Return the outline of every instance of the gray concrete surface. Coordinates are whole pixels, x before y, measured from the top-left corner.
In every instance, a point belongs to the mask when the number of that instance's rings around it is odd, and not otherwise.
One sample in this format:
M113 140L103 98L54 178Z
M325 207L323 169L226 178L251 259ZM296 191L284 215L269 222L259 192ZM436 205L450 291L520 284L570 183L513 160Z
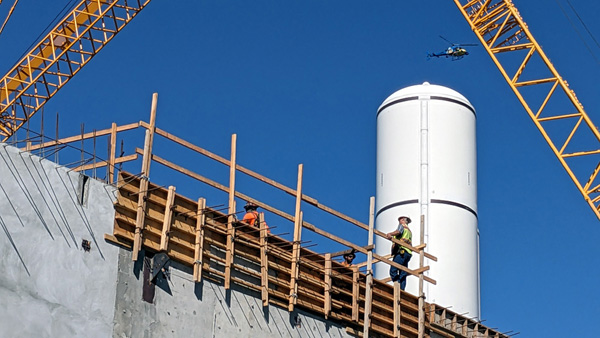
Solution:
M108 337L112 336L119 248L105 242L103 238L104 233L112 233L114 216L112 188L92 179L87 180L84 191L84 205L79 204L78 193L81 189L80 174L72 172L49 161L0 143L0 278L0 337ZM89 252L84 251L81 244L84 239L91 243Z
M173 262L170 268L170 280L161 274L157 279L153 305L142 300L143 271L139 271L139 280L134 272L144 268L139 262L137 266L131 260L131 251L121 250L119 262L119 276L117 290L117 303L115 313L115 323L114 337L234 337L238 338L253 337L350 337L342 326L331 321L326 321L322 318L302 311L296 311L290 314L287 310L272 305L263 310L259 294L232 283L232 290L227 292L222 285L203 279L202 283L193 283L191 269ZM301 325L296 325L298 317Z
M0 337L273 337L348 337L343 326L299 310L291 314L287 310L272 305L263 309L258 293L234 285L232 291L226 291L222 285L205 280L201 283L193 283L191 269L175 263L170 266L170 280L161 275L157 281L153 303L142 301L144 261L131 262L131 252L104 241L103 233L112 233L114 218L114 189L90 178L84 183L83 176L49 161L0 143L0 274ZM91 250L87 252L81 247L84 239L91 242Z

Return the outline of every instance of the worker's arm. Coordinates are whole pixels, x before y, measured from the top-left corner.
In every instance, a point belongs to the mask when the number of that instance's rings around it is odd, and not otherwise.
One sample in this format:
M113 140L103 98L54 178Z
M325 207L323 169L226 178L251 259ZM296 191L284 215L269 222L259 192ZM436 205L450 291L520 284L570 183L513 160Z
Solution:
M403 230L404 230L402 226L400 226L399 229L396 230L392 232L386 234L386 238L389 239L393 238L391 237L400 236L402 234Z

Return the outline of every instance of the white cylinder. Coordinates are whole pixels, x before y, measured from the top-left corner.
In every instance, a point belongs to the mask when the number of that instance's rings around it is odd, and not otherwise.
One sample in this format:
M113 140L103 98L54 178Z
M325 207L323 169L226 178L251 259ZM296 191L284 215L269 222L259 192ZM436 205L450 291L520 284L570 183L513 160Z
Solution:
M424 290L427 302L435 303L470 317L480 317L479 284L479 260L477 208L476 141L476 118L475 109L465 97L452 89L427 83L398 90L385 100L377 112L377 176L376 199L376 229L386 233L397 229L399 216L408 216L413 220L409 226L413 234L413 246L420 244L421 215L424 222L424 241L427 245L426 251L437 257L438 261L424 260L430 269L425 275L437 281L436 286L425 281ZM382 256L390 254L391 242L377 236L375 251ZM378 262L375 272L375 278L383 279L389 276L389 265ZM418 278L408 276L406 291L418 295ZM419 268L419 255L414 251L408 267L413 270Z

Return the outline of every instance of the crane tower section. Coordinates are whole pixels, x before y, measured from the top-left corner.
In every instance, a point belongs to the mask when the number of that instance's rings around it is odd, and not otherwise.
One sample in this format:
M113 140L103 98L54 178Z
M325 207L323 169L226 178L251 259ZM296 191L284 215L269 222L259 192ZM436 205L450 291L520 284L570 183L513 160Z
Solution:
M600 218L600 184L597 179L600 168L600 134L567 82L559 74L531 33L511 0L470 0L453 0L459 9L538 129L583 196L598 218Z
M20 128L85 65L151 1L149 0L139 0L135 1L121 0L82 0L36 45L5 75L0 80L0 141L5 141Z

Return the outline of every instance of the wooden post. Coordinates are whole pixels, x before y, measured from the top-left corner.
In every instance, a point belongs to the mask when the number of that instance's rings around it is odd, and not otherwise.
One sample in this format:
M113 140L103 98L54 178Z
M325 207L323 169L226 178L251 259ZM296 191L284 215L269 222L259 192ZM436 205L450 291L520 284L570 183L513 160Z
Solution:
M158 94L154 93L153 95L151 109L150 124L149 128L146 132L141 174L140 187L138 197L138 202L136 220L136 226L133 246L132 251L132 260L137 261L139 252L142 246L144 224L145 218L146 204L150 167L152 152L153 138L155 129Z
M394 337L396 337L400 338L401 336L401 332L400 328L401 322L401 292L400 283L393 283L394 289L394 293L393 297L394 297L393 303L394 313Z
M302 188L303 168L303 164L299 164L298 169L298 175L296 195L295 213L294 222L294 230L292 254L289 301L288 311L292 312L297 301L297 290L298 266L300 258L300 248L302 224L303 223L301 215Z
M418 338L424 338L425 330L425 313L424 309L425 305L424 284L424 272L419 273L419 282L418 307L419 305L418 314ZM425 215L421 215L420 230L420 245L424 245L424 229ZM423 268L424 264L424 248L419 251L419 268Z
M327 319L331 311L331 297L332 279L331 281L332 268L331 253L326 253L324 257L325 259L325 270L324 279L325 285L324 292L325 290L324 299L324 309L325 319Z
M353 274L353 284L352 297L353 295L352 302L352 320L356 322L358 322L359 318L359 293L360 289L359 284L359 268L356 266L352 266Z
M165 211L164 215L162 231L160 247L160 251L166 251L168 244L169 236L172 220L173 211L172 208L174 204L175 194L175 186L169 186L167 198L165 205Z
M194 260L194 282L201 282L202 278L203 252L204 240L204 228L206 217L205 211L206 205L206 200L203 198L198 198L198 207L196 227L195 251Z
M267 232L266 222L264 222L264 212L259 213L260 237L260 244L261 266L261 288L263 307L269 306L268 281L268 269L267 246L267 242L268 230Z
M111 128L110 145L109 152L108 175L108 181L109 185L114 183L115 167L116 140L117 132L117 124L113 121Z
M370 200L369 223L368 244L371 248L368 250L367 259L367 277L365 291L365 301L364 322L363 337L370 337L369 333L371 321L372 301L373 272L372 266L373 252L372 246L373 244L374 220L374 208L375 198L371 196Z
M233 241L235 228L233 228L235 209L235 183L236 161L236 143L237 135L232 133L231 144L230 173L229 190L229 202L227 232L227 246L225 270L225 278L224 285L225 289L230 289L231 272L231 268L234 258L234 243Z

